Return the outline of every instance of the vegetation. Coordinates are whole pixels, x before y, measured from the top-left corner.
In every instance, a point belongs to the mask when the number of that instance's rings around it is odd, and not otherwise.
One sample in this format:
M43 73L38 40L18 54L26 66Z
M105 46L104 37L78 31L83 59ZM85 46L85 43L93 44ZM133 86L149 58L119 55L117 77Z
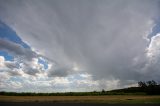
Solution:
M19 93L15 92L0 92L0 95L15 96L95 96L110 95L160 95L160 84L159 84L156 82L152 80L153 81L148 81L146 82L142 81L138 82L139 87L133 87L121 89L114 90L110 91L105 91L103 88L102 91L85 92L71 92L57 93L59 92L55 93L39 93L23 92Z
M3 102L22 102L20 103L24 102L28 103L33 102L40 102L47 103L45 102L52 103L99 103L116 104L160 104L160 96L155 95L157 96L141 95L114 95L98 96L6 96L2 95L4 96L0 96L0 103Z
M138 82L138 84L140 88L141 91L144 92L149 95L160 95L160 84L159 84L153 80L152 81L148 81L146 82L142 81Z

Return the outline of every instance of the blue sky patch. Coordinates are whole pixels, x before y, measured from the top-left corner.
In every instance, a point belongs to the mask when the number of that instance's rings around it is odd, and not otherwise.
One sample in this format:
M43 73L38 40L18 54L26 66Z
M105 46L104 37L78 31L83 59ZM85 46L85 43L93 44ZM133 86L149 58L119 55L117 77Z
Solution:
M44 69L48 69L48 65L47 61L43 60L39 58L38 59L38 63L42 64L44 67Z
M4 57L6 61L13 61L14 59L14 57L6 52L4 51L0 51L0 56L3 56Z
M156 25L152 28L152 32L150 33L148 37L149 37L149 39L159 33L160 33L160 18L155 20Z
M8 26L0 20L0 39L5 39L13 42L19 44L25 48L29 48L30 50L30 48L27 44L23 42L19 36L17 35L15 31L14 31ZM13 61L14 60L14 56L13 56L5 51L0 50L0 56L4 56L5 60L9 61Z
M6 39L13 42L17 43L21 45L25 48L30 48L27 44L23 42L19 36L17 35L15 31L14 31L8 26L0 20L0 38L2 39Z

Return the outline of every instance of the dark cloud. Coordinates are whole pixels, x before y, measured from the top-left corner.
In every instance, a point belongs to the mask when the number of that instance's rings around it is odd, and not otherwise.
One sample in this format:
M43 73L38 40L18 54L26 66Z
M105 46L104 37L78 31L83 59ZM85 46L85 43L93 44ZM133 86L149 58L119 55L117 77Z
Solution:
M73 67L61 66L62 67L58 66L60 67L55 66L54 68L54 66L52 67L51 68L48 72L49 73L47 73L49 77L65 77L74 73L75 73L73 69L71 68Z
M16 62L8 62L10 61L4 63L4 65L8 68L13 69L19 67L14 63Z
M8 40L2 39L0 39L0 50L5 51L14 55L14 56L21 57L22 57L28 60L31 60L32 58L37 56L37 54L28 48L25 48L23 47L19 44L12 42Z
M23 71L28 74L31 75L35 76L36 74L41 72L42 69L38 68L40 67L35 66L35 63L34 65L33 61L29 62L24 62L21 66Z

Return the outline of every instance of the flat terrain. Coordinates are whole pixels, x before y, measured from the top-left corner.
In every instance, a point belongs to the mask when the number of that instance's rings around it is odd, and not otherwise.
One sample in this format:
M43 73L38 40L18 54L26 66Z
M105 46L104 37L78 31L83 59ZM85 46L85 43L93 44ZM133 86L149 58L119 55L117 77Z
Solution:
M132 105L126 104L103 104L89 103L66 103L68 104L64 103L60 103L48 102L0 102L0 106L67 106L65 105L70 106L159 106L159 104L130 104Z
M119 104L160 104L160 96L144 96L136 95L138 96L133 95L135 96L129 95L111 95L107 96L0 96L0 103L7 102L5 103L10 102L35 102L39 103L37 102L54 103L96 103Z

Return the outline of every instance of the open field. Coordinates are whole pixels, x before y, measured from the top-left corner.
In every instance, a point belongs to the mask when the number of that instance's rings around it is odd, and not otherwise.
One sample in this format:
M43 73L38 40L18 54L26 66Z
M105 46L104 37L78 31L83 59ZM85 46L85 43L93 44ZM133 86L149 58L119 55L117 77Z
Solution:
M160 96L144 96L136 95L138 96L134 95L110 95L108 96L0 96L0 102L47 102L64 103L99 103L116 104L160 104Z

